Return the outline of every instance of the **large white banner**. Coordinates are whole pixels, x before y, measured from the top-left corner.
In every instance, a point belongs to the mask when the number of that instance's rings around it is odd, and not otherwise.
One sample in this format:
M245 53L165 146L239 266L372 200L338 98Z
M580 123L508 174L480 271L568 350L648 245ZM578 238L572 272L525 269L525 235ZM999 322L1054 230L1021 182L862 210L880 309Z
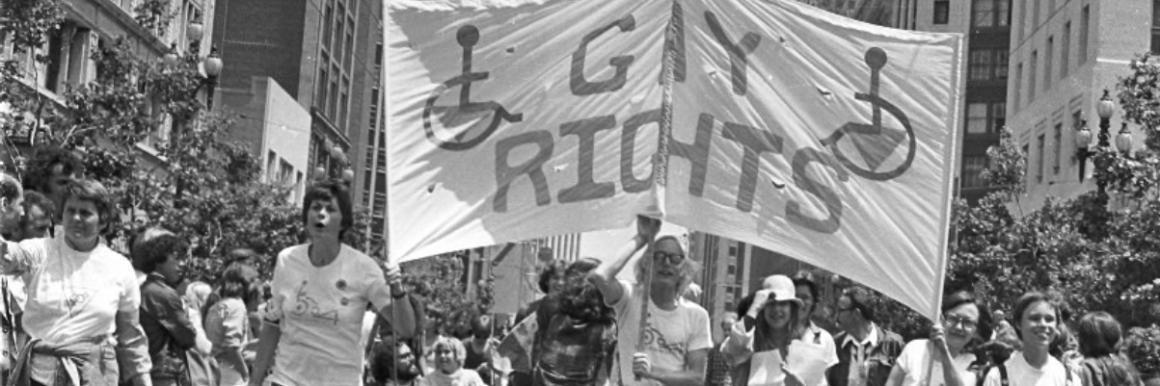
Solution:
M436 2L390 1L386 27L387 43L390 256L403 261L455 250L566 233L625 227L640 212L687 228L717 234L780 252L864 283L930 316L936 316L942 287L961 95L962 39L960 35L919 33L867 25L787 0L657 0Z

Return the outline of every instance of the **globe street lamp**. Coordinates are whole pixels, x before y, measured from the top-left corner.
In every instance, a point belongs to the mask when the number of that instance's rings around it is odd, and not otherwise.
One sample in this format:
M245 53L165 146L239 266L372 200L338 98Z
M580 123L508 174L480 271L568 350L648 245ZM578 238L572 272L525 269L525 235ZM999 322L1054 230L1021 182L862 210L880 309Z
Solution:
M1110 120L1114 111L1115 105L1114 101L1109 97L1109 92L1105 89L1103 95L1097 104L1097 113L1100 119L1099 125L1100 129L1097 146L1101 149L1108 149L1110 145L1109 142L1110 136L1109 132L1110 126ZM1098 179L1097 184L1099 197L1105 200L1107 196L1106 189L1106 179ZM1106 158L1099 158L1104 160L1097 167L1103 169L1108 166Z
M205 80L208 87L207 94L207 110L212 110L214 91L223 68L223 63L216 46L213 46L210 53L203 61L203 66L206 76Z

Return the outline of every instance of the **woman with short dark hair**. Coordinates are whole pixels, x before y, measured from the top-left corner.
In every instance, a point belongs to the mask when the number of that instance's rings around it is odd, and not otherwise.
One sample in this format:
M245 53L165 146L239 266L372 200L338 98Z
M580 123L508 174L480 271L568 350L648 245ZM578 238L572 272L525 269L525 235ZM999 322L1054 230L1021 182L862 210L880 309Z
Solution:
M96 181L78 180L69 183L65 191L62 215L64 231L54 237L25 240L19 243L0 243L0 273L21 275L27 286L28 297L23 318L25 330L31 338L13 369L19 385L52 385L58 380L68 379L70 384L116 385L120 377L118 362L135 385L151 385L150 376L151 365L146 339L139 321L141 295L135 273L128 259L101 243L100 236L115 218L115 208L107 190Z
M409 301L394 301L393 296L404 296L401 292L392 293L391 286L402 278L397 264L388 263L386 275L377 261L341 242L342 235L352 227L354 220L348 192L344 184L337 181L316 183L308 189L303 202L302 218L309 241L305 244L289 247L279 253L274 270L272 286L273 298L268 302L250 384L260 384L268 377L272 385L346 386L360 384L365 352L360 342L364 314L370 303L400 335L409 336L414 332L414 314Z
M925 384L955 386L972 386L976 384L977 374L971 371L971 366L977 359L971 349L991 335L990 313L987 308L976 300L973 294L965 291L958 291L944 298L940 323L933 326L929 339L918 339L906 344L888 378L887 385L896 386L912 386Z

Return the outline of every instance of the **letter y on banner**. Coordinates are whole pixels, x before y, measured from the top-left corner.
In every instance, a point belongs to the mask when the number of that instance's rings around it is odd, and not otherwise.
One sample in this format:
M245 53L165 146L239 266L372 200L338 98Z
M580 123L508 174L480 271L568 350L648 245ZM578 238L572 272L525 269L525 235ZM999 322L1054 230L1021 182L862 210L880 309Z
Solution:
M864 283L930 316L937 316L947 255L946 247L961 102L962 36L895 30L854 21L790 0L740 0L736 1L687 1L684 24L690 69L686 82L675 83L675 112L666 200L666 219L691 229L723 235L807 262Z

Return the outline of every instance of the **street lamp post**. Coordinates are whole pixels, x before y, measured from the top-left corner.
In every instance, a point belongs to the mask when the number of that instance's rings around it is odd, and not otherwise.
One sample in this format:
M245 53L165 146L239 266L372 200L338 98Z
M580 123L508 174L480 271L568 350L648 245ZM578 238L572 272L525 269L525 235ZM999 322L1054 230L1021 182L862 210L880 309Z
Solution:
M1097 104L1097 113L1100 119L1099 125L1100 131L1098 135L1098 141L1097 146L1101 149L1108 149L1110 145L1110 135L1109 131L1110 127L1110 121L1115 105L1114 101L1110 98L1107 89ZM1106 188L1106 179L1097 179L1098 194L1101 200L1106 201L1107 197ZM1108 165L1095 165L1102 169Z
M217 85L219 75L220 75L223 67L223 63L216 46L213 46L210 53L203 61L203 66L206 76L205 80L207 87L207 110L212 111L214 92Z

